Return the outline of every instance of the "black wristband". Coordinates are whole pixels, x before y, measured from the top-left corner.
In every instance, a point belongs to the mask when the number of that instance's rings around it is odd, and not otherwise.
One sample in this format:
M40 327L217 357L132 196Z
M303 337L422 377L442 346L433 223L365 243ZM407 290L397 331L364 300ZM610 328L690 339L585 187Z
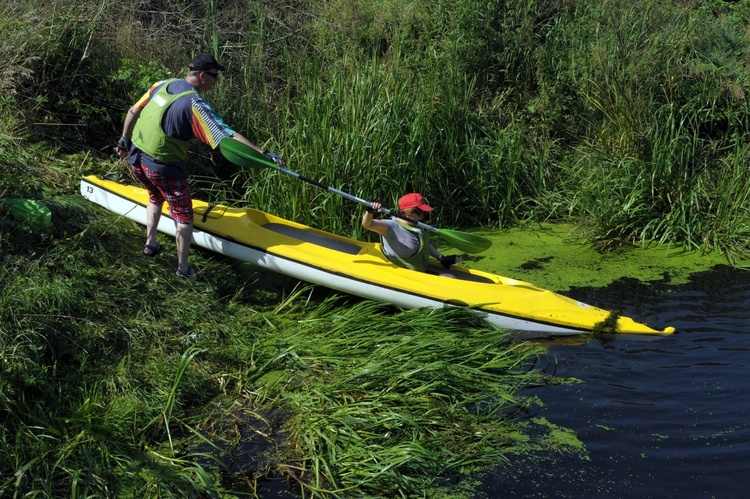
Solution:
M132 143L130 138L123 136L121 136L117 143L117 147L127 151L130 149Z

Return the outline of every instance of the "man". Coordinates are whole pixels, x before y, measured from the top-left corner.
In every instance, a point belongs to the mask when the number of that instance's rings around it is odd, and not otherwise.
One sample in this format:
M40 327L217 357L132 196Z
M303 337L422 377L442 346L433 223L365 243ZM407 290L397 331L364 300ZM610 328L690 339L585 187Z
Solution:
M164 200L168 203L171 215L176 224L176 239L178 263L176 274L181 277L197 279L201 277L196 268L190 265L188 259L193 229L193 211L185 161L190 139L197 138L212 148L217 148L221 139L231 137L244 143L264 154L282 167L285 163L276 155L263 150L229 127L203 99L201 95L212 89L218 80L219 72L227 70L211 54L203 53L194 57L188 66L187 76L183 79L171 79L155 83L128 112L124 122L123 132L116 148L119 156L127 159L136 178L149 192L149 202L147 206L146 237L143 254L147 256L155 256L163 249L157 240L157 229Z

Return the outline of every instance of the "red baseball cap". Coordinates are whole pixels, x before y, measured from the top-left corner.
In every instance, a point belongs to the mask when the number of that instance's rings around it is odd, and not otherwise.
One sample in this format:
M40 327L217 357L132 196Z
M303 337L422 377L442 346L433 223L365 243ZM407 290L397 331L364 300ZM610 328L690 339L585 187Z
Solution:
M417 193L410 193L401 197L398 201L399 209L404 210L415 208L419 208L421 210L426 212L433 211L433 208L429 206L421 194Z

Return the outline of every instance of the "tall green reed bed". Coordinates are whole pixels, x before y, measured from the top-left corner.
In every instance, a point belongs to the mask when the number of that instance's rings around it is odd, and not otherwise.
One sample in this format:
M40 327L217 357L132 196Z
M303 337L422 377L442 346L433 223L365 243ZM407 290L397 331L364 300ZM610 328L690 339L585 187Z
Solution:
M263 97L261 111L239 110L253 129L267 130L272 147L281 151L294 169L367 199L377 198L391 205L404 192L417 189L439 208L432 221L439 226L504 226L520 219L574 219L594 229L589 237L607 244L658 242L727 252L744 252L741 241L748 228L747 205L742 202L749 180L731 168L746 155L742 141L747 132L748 41L740 28L744 10L720 5L707 17L709 7L679 6L651 0L625 4L616 1L553 5L525 0L491 12L461 4L448 13L440 2L398 10L391 1L359 7L333 2L299 24L304 42L290 36L276 52L273 69L286 83L271 88L258 78L244 80L244 95ZM256 171L238 177L243 199L271 211L337 232L368 238L359 226L360 206L275 174ZM720 204L718 194L730 177L737 202ZM255 50L243 61L249 68L259 64ZM251 39L260 45L264 35L254 29ZM324 45L334 39L346 51Z
M523 212L534 197L542 195L550 182L552 172L543 166L556 146L526 134L520 121L503 107L510 99L492 96L479 82L503 80L496 75L477 75L466 68L490 57L487 52L497 41L489 39L498 28L495 23L514 24L513 15L504 18L505 7L493 1L479 9L469 3L457 6L437 2L409 4L405 9L402 2L332 2L319 5L291 19L299 36L283 36L267 12L254 11L259 21L245 35L251 49L239 55L245 80L238 80L242 97L239 107L230 90L219 97L243 121L250 134L284 156L290 168L366 199L378 198L391 208L404 192L420 191L439 208L432 222L454 226L506 225ZM233 185L241 187L242 199L270 211L337 232L368 238L359 225L362 207L270 172L240 172ZM523 15L534 10L533 2L523 2ZM529 48L507 46L503 53Z
M53 213L53 226L44 230L4 216L0 223L0 389L0 495L50 497L129 496L145 497L253 495L255 481L267 476L287 477L291 489L315 496L418 495L446 484L456 485L467 473L502 463L505 453L520 451L524 424L510 415L529 402L516 397L517 390L541 381L527 365L539 348L512 340L503 332L488 328L466 311L413 311L400 313L369 301L353 301L284 287L282 277L263 275L247 266L195 250L194 258L210 277L208 284L185 282L174 277L174 243L163 239L167 252L155 260L139 256L144 229L75 198L46 199ZM255 446L279 450L232 463L237 449ZM270 427L257 430L256 423L265 419Z
M589 186L589 191L578 199L579 207L589 214L596 225L592 238L605 246L626 242L636 244L668 244L677 241L692 249L724 252L731 262L735 259L734 251L743 251L750 234L750 177L746 147L749 135L735 135L723 144L712 143L698 136L694 129L684 123L670 123L667 128L645 135L653 147L650 157L642 158L624 153L604 153L596 147L582 156L572 178Z
M535 346L513 342L506 333L485 327L483 323L465 311L413 310L392 315L381 304L365 301L343 309L333 299L305 312L295 325L279 332L270 351L258 352L271 362L253 388L259 400L271 400L289 409L292 415L285 427L293 444L287 451L288 471L308 494L325 497L359 495L410 496L426 494L470 472L503 463L506 455L519 445L517 422L505 417L522 402L514 396L519 389L539 381L536 374L525 367L523 361L536 352Z
M232 126L259 144L283 155L292 169L367 199L377 198L392 206L404 191L419 190L435 205L432 224L452 227L507 226L522 220L574 220L592 228L591 238L609 244L654 241L737 254L746 251L748 182L739 163L747 157L750 40L745 30L748 2L663 2L658 0L557 2L541 0L426 2L340 0L305 4L166 0L153 4L83 0L60 4L37 1L7 2L0 23L7 44L0 51L12 63L0 82L18 134L55 150L110 154L127 108L158 78L184 75L186 61L198 51L211 50L230 67L207 98ZM360 226L361 207L270 170L237 171L217 154L194 146L191 157L196 193L213 201L244 203L338 233L371 238ZM737 198L727 202L719 194L727 186Z
M720 43L747 52L747 46L731 28L731 16L709 24L693 11L666 9L660 4L645 2L637 7L605 2L563 33L577 33L569 63L580 86L579 96L590 132L561 166L566 173L561 190L571 213L581 215L595 227L591 238L605 245L624 243L647 244L681 244L692 249L724 251L732 261L732 252L745 252L750 216L747 198L750 193L750 174L747 169L748 101L742 82L750 81L747 66L726 56L728 52L715 50ZM611 8L620 14L613 17Z
M331 65L312 57L309 62L288 61L294 85L283 102L283 124L269 147L277 147L287 160L289 168L365 199L377 199L392 208L405 192L422 192L437 209L433 223L460 226L504 224L520 214L529 199L545 191L550 174L542 167L547 145L525 138L521 129L514 124L499 130L489 129L473 108L476 89L473 79L459 75L434 81L409 71L406 57L395 53L387 63L373 57L366 61L347 61ZM365 237L359 223L363 207L273 171L254 170L239 173L242 201L324 229Z

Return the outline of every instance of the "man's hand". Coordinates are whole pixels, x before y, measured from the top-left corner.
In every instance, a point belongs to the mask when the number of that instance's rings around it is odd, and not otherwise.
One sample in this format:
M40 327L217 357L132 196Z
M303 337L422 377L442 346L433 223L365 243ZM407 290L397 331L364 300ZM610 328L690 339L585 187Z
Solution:
M121 136L116 145L116 151L119 157L123 158L127 156L132 144L131 139L124 136Z
M264 151L263 154L273 161L273 162L279 166L285 166L285 162L283 161L281 157L276 154L269 151Z

